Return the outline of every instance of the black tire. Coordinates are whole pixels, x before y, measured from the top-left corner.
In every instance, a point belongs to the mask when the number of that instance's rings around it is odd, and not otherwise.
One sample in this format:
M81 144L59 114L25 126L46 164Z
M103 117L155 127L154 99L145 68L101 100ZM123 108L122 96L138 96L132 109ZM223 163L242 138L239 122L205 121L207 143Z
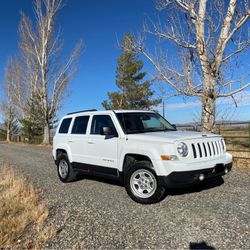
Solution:
M70 182L76 179L76 174L72 167L72 166L68 159L67 154L63 153L59 155L57 161L57 172L60 180L65 183L68 182ZM65 167L67 167L67 174L63 175L62 174L60 170L60 164L65 164Z
M149 161L138 161L129 167L125 174L125 187L128 194L135 202L143 204L151 204L159 202L163 197L165 193L166 189L157 176L154 171L152 165ZM156 187L154 193L153 191L150 197L144 198L137 195L133 189L135 190L131 185L131 176L132 178L134 173L140 172L140 170L150 172L154 178L154 179L156 183Z

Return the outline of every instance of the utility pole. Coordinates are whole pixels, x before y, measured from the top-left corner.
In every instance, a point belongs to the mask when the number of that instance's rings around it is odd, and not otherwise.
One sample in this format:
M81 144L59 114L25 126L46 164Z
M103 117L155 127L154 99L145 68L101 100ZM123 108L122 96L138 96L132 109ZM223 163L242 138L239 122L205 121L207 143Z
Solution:
M165 119L165 103L163 99L162 103L163 111L163 116Z

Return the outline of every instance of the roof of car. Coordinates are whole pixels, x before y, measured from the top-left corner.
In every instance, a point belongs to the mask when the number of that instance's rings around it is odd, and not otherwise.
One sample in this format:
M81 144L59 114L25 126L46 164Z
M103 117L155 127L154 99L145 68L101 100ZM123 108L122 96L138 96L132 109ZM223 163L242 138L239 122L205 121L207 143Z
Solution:
M139 113L146 112L152 112L154 111L140 110L102 110L100 111L95 109L91 109L89 110L85 110L73 112L67 114L67 116L73 115L75 114L88 113L92 113L94 112L99 114L104 113L110 112L121 113L132 113L141 112Z
M152 112L154 111L146 110L114 110L115 113L129 113L134 112L136 113L141 112L139 113L146 112Z

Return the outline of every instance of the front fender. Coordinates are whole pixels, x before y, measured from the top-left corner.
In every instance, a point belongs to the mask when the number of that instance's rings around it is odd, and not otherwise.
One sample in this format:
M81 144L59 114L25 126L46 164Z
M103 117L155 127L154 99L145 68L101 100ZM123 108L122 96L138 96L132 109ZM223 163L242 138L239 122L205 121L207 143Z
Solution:
M120 153L119 157L120 161L118 163L118 169L121 173L123 170L123 166L125 157L129 154L142 155L148 157L151 161L154 169L157 175L160 173L157 165L161 159L161 156L159 152L159 149L156 148L151 146L152 147L146 147L136 146L130 143L128 147L123 147L123 148Z

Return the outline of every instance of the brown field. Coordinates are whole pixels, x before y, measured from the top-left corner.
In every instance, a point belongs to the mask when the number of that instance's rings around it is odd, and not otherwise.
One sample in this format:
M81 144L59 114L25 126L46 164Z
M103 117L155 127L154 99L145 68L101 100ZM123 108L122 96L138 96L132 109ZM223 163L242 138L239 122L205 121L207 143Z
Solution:
M234 126L233 128L233 126L221 128L219 132L225 137L225 140L227 145L227 149L234 157L234 166L237 167L246 168L250 168L250 144L249 125L240 126Z
M227 150L233 155L234 159L234 167L246 168L250 168L250 135L249 124L244 124L240 126L238 124L234 125L226 126L222 126L218 129L218 133L220 133L225 139L227 147Z
M249 159L244 159L234 158L233 167L240 168L250 168L250 154L249 157L248 155Z
M26 182L24 178L17 176L11 168L11 167L5 164L0 164L0 249L6 248L17 249L43 248L51 238L55 235L55 231L54 227L48 224L48 210L44 202L39 198L39 192Z

